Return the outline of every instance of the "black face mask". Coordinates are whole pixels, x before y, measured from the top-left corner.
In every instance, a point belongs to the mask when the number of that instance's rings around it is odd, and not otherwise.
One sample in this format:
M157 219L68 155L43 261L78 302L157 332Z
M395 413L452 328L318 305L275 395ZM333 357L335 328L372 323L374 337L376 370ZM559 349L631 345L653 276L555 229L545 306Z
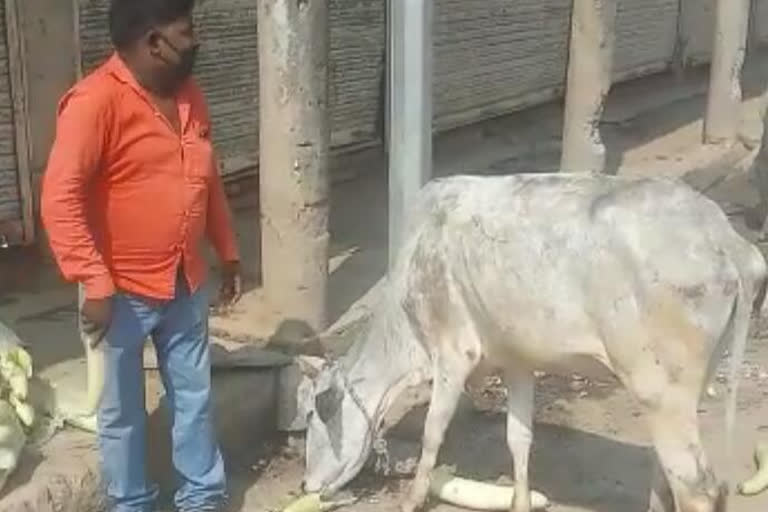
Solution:
M172 66L171 77L170 77L176 84L180 84L187 80L193 73L199 48L199 44L195 44L184 50L180 50L163 36L161 36L165 43L177 54L178 62Z
M176 69L176 75L178 80L182 82L189 78L193 73L199 48L199 44L195 44L182 52L178 52L179 58L179 63Z

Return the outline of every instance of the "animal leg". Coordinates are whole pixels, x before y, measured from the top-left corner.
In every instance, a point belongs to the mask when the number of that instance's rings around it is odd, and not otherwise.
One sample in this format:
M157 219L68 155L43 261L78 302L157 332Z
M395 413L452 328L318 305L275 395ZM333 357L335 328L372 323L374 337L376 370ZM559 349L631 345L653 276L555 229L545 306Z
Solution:
M514 466L515 491L514 498L511 508L511 512L530 512L531 506L528 472L529 457L532 440L532 427L534 400L534 390L535 380L532 373L524 370L516 371L511 370L506 373L505 379L508 389L507 438L507 442L513 458Z
M700 438L698 421L696 410L698 388L693 393L670 385L666 392L658 396L658 402L648 409L648 417L655 448L673 496L676 512L725 512L726 489L718 484L713 471L707 460ZM664 498L656 491L657 498Z
M456 410L460 398L464 388L464 384L471 371L472 366L467 359L456 364L444 364L440 355L436 359L431 399L425 422L422 451L421 456L409 495L401 506L402 512L413 512L421 508L426 500L429 487L431 473L435 466L439 450L444 438L445 432Z
M653 463L653 474L649 499L648 512L674 512L674 499L672 495L663 469L660 464L658 457L654 452Z

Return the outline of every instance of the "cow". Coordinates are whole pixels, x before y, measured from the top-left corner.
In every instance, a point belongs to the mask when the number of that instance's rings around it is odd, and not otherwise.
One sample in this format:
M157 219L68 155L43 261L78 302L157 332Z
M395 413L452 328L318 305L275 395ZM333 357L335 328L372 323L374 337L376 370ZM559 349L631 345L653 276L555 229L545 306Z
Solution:
M514 463L514 512L530 512L528 468L531 443L535 370L569 374L587 362L597 362L612 372L637 400L647 420L660 467L651 496L652 507L679 512L714 512L726 509L727 484L718 481L701 445L697 415L698 404L725 350L731 350L730 391L726 406L726 436L730 441L734 422L737 372L743 358L751 315L762 307L766 283L766 262L758 248L738 234L718 205L677 179L533 173L508 176L455 176L433 180L421 190L410 211L402 245L368 329L342 358L327 363L314 380L314 400L307 417L305 491L334 493L356 476L366 462L390 406L405 389L431 380L432 388L423 434L422 451L410 491L400 506L403 512L413 512L424 504L439 448L469 378L492 367L501 371L508 389L507 441Z

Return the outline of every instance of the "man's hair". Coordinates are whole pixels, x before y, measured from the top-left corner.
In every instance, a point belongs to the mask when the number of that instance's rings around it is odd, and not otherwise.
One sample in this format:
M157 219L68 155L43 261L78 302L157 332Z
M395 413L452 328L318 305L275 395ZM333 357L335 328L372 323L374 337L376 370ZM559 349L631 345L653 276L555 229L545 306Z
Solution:
M195 0L111 0L109 12L109 25L110 35L113 45L118 49L124 49L137 41L149 30L154 26L161 25L166 25L186 16L190 16L194 7Z

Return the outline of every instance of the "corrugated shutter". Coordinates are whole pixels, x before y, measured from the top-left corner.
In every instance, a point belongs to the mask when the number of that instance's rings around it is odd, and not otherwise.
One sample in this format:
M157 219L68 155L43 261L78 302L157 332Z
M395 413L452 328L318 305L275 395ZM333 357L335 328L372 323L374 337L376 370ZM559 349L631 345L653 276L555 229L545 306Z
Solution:
M568 46L571 0L436 0L434 8L434 112L436 125L440 129L502 114L532 103L537 103L560 95L564 87Z
M227 175L257 165L258 135L258 46L256 0L208 0L200 3L195 13L197 27L202 45L196 70L198 79L206 94L213 122L213 133L218 155L222 161L222 173ZM377 0L333 0L330 4L331 58L331 83L329 87L334 145L368 142L379 139L385 36L385 3ZM108 0L81 0L79 18L83 72L88 72L103 61L110 52L107 22Z
M683 55L687 65L693 65L710 62L714 40L715 18L715 0L681 0L681 30L684 37Z
M754 37L761 43L768 41L768 1L764 0L753 0L753 7L752 12L754 17L753 22L753 29Z
M679 0L619 0L617 6L616 29L616 43L614 57L614 80L622 80L649 73L666 69L673 59L676 45L679 7Z
M386 2L382 0L331 0L329 5L330 11L330 75L329 100L331 109L332 145L337 146L381 141L383 122L386 30Z
M18 163L16 153L15 132L9 63L9 54L7 40L5 2L0 2L0 225L7 223L17 223L22 221L22 212L19 186Z

